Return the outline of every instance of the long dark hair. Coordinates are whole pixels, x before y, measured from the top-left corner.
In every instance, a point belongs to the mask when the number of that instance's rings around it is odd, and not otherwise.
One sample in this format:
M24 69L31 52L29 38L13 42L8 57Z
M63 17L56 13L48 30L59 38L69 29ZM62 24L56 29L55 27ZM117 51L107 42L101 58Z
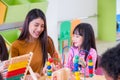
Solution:
M8 51L4 40L2 36L0 34L0 59L1 61L8 60L9 54L8 56Z
M39 18L41 18L44 22L44 30L39 37L39 41L41 42L42 50L43 55L42 53L43 57L43 66L44 66L46 61L48 57L47 52L47 29L46 18L43 12L39 9L32 9L27 15L25 20L24 23L22 31L18 39L19 40L29 39L29 29L28 31L29 27L29 23L33 20Z
M75 27L75 28L73 32L73 34L80 34L78 35L83 36L83 42L81 46L79 47L81 47L85 50L89 52L90 50L90 48L94 48L97 52L96 46L94 33L93 29L91 25L87 23L81 23L79 24ZM85 58L85 62L88 55L88 53L86 53L85 56L84 60ZM96 64L97 64L97 63L96 62Z
M4 80L2 74L0 72L0 80Z

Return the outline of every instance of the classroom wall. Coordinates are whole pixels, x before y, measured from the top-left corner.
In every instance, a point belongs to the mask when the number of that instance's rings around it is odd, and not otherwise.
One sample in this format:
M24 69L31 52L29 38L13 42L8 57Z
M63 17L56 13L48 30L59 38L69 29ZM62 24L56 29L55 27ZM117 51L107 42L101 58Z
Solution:
M57 19L58 13L57 15L58 11L57 12L58 8L58 0L48 0L48 8L46 14L47 24L48 28L47 26L48 30L47 28L48 32L48 34L53 40L56 48L58 51L58 40L57 29L57 25L58 17Z
M116 14L120 14L120 0L116 0L117 4L116 2L116 7L117 11Z
M95 32L95 36L97 37L97 17L92 18L82 19L80 18L82 18L96 14L97 14L97 0L47 0L49 1L47 13L46 12L48 27L48 34L53 38L54 42L56 48L58 49L58 34L59 30L58 32L59 25L58 25L61 21L68 20L77 19L75 18L80 19L82 20L80 21L83 22L87 22L91 24L92 24L93 28Z
M80 19L81 19L81 22L87 22L91 24L92 24L93 28L95 32L95 36L97 37L97 17L84 19L83 18L96 14L97 14L97 0L58 0L58 4L59 2L58 7L58 23L59 23L64 20Z

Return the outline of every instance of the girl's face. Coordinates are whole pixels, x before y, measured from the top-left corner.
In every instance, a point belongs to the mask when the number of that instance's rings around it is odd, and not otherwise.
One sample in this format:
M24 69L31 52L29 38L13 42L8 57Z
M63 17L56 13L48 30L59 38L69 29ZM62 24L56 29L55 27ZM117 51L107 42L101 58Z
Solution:
M29 27L30 38L33 39L37 39L43 31L44 29L44 21L40 18L36 18L38 19L34 19L30 22Z
M80 48L83 42L83 36L81 36L77 34L73 34L72 41L74 46Z

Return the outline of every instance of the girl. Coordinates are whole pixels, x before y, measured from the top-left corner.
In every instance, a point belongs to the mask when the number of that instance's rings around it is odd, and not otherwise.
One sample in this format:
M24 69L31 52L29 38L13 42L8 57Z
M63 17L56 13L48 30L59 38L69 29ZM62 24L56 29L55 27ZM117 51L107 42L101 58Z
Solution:
M92 59L93 65L93 72L94 74L96 65L97 57L96 48L95 39L94 32L91 25L87 23L81 23L77 25L73 32L73 34L72 41L73 45L70 49L68 55L68 60L66 66L72 70L74 69L74 63L73 65L74 57L74 56L78 55L79 57L79 65L80 63L79 68L81 64L81 66L82 66L80 71L82 72L80 73L85 73L86 76L89 76L89 72L88 63L89 58L88 56L90 55Z
M8 56L8 51L4 40L2 36L0 34L0 61L8 60L9 54Z
M8 65L3 65L3 61L4 61L8 60L9 56L8 51L6 46L5 41L1 35L0 36L0 80L4 80L3 79L4 74L3 73L7 66Z

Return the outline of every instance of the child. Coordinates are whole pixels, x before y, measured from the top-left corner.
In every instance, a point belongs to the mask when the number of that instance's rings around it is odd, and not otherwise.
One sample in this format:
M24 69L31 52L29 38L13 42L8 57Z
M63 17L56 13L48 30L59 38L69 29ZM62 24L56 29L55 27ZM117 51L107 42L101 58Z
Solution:
M4 80L2 79L3 75L3 72L7 65L3 65L2 61L8 60L9 55L8 52L5 42L2 36L0 34L0 80Z
M91 25L87 23L81 23L77 25L74 30L73 33L72 41L73 45L70 49L68 55L68 60L66 64L66 67L70 68L73 72L74 67L73 63L74 59L74 56L78 55L79 57L79 68L81 64L82 67L81 68L81 73L85 74L83 73L85 73L86 76L89 76L88 59L89 60L88 58L89 54L92 58L93 66L93 72L94 74L96 65L97 57L96 48L95 39L94 32Z
M103 54L99 65L101 66L99 67L102 67L104 74L106 78L106 80L120 80L120 44L118 44L118 45L110 49L109 49Z
M0 34L0 59L1 61L8 60L8 55L9 57L8 52L8 51L4 40L2 36Z
M0 74L0 80L3 80L3 77L1 73Z

